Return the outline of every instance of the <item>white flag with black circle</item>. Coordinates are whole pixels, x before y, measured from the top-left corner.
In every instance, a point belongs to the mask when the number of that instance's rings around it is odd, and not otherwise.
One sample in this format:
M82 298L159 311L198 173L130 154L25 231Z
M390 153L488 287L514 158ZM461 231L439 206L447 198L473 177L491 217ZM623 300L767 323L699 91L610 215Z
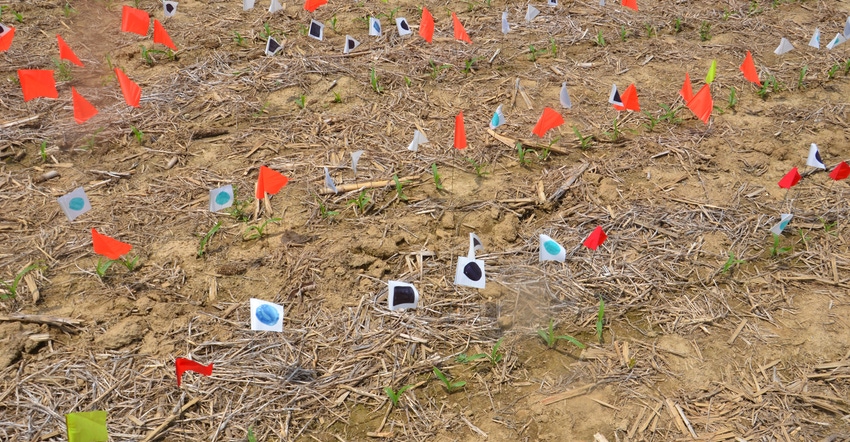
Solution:
M539 239L540 239L539 260L540 262L547 261L553 261L564 262L566 256L564 248L550 237L544 234L540 234Z
M394 311L404 309L413 309L417 308L419 300L419 294L414 285L405 282L397 281L388 281L388 309Z
M324 29L324 24L315 20L311 20L309 28L309 33L308 31L309 36L320 41L323 41Z
M547 4L551 7L556 7L558 4L558 0L548 0Z
M178 3L179 2L169 1L164 1L163 4L164 12L164 16L167 18L173 17L175 14L177 9Z
M210 203L209 205L210 211L215 213L228 208L232 206L234 199L234 193L232 185L227 185L214 189L210 190Z
M460 256L458 259L454 284L457 285L485 289L485 281L486 279L484 267L484 261L468 257L464 257Z
M69 193L58 198L58 202L61 208L69 220L73 221L79 216L91 210L91 204L83 188L84 187L78 187Z
M810 149L807 160L807 166L812 167L823 169L826 169L826 167L822 160L817 144L811 143Z
M611 92L609 96L609 103L614 105L617 106L623 106L622 100L618 91L616 84L615 83L612 87Z
M359 46L360 42L348 35L346 35L345 42L345 44L343 52L344 54L348 54L358 46Z
M254 298L250 298L251 322L251 329L257 331L269 331L282 332L283 328L284 308L280 305Z
M411 34L412 32L406 18L398 17L394 20L396 20L397 29L400 36L406 36Z
M269 36L267 40L267 44L265 48L265 54L268 56L273 56L282 49L282 45L276 41L273 37Z
M475 259L475 252L480 250L483 251L484 249L483 244L479 237L474 233L470 231L470 239L469 237L470 244L469 248L468 257Z

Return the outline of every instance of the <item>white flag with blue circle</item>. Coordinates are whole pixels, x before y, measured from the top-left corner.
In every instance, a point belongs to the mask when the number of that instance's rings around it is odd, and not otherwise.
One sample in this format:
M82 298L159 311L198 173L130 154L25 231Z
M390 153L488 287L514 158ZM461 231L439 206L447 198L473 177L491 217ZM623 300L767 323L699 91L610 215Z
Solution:
M283 322L284 310L281 305L276 304L258 299L250 298L251 322L251 329L257 331L268 331L283 332Z
M227 185L219 188L210 190L210 203L209 207L211 212L218 212L232 206L234 199L234 194L232 185Z
M79 216L91 210L90 202L83 188L84 187L78 187L71 192L58 198L58 202L63 211L70 221L74 221Z
M540 241L539 256L539 262L548 261L553 261L564 262L566 254L564 248L550 237L544 234L540 234L539 237Z

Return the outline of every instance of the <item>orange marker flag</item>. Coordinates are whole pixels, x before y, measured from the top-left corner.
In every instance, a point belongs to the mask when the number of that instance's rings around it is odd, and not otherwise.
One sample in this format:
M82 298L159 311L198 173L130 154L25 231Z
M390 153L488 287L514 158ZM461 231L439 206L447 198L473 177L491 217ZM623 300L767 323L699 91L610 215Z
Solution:
M841 161L838 165L835 166L833 170L829 174L830 178L836 181L839 181L848 178L850 175L850 166L845 161Z
M160 22L156 19L154 19L154 26L153 39L154 43L160 43L176 52L177 48Z
M686 103L687 107L694 113L696 117L703 121L707 125L713 109L713 101L710 90L709 84L705 84L691 100Z
M73 86L72 88L72 92L74 112L74 116L76 123L81 124L93 117L98 113L97 109L81 95L77 91Z
M750 52L751 51L747 51L745 58L740 68L740 69L744 76L744 78L757 85L761 86L760 80L755 66L753 58Z
M455 121L454 144L454 148L459 149L465 149L467 146L467 142L465 129L463 115L462 110L456 117Z
M419 33L419 35L425 39L428 43L432 42L434 30L434 20L433 16L427 8L428 7L423 7Z
M6 31L0 34L0 52L4 52L9 49L14 38L15 32L15 28L11 27L7 27Z
M583 244L590 249L595 250L607 239L607 236L601 227L602 226L597 226L593 232L587 237Z
M627 7L636 11L638 10L637 1L638 0L622 0L622 6Z
M193 371L205 376L211 376L213 368L213 362L208 365L203 365L190 359L180 358L176 358L175 363L177 379L177 386L180 387L184 371Z
M801 180L801 176L798 171L798 167L794 167L778 182L779 188L789 189L795 185Z
M121 32L130 32L145 36L147 35L150 23L150 17L146 11L124 5L122 11L122 17Z
M454 32L454 38L457 40L464 41L468 43L472 44L472 42L458 18L455 12L452 12L452 16Z
M112 260L116 260L127 253L132 249L132 245L120 241L108 236L98 233L93 227L91 230L94 252L98 254L106 257Z
M257 199L264 199L266 194L277 194L282 188L286 186L288 182L288 178L280 173L269 168L264 165L260 167L255 195Z
M548 107L545 107L542 114L532 131L536 135L542 138L548 130L559 126L563 124L564 120L561 114L554 110Z
M117 66L114 70L117 77L124 97L127 104L134 107L139 107L141 95L141 90L139 86L125 75Z
M58 43L59 49L59 55L60 59L67 60L72 63L78 66L83 66L83 64L67 44L62 38L61 36L57 34Z
M686 71L684 83L679 93L686 105L694 96L692 89L691 80L688 73Z
M623 106L614 105L614 108L619 111L626 110L631 110L636 112L640 112L640 107L636 88L634 84L631 84L620 96Z
M58 98L58 92L55 85L54 70L18 70L19 81L23 94L24 102L29 101L35 98L43 97L50 98Z
M304 9L311 13L315 11L318 7L328 3L328 0L306 0L304 5Z

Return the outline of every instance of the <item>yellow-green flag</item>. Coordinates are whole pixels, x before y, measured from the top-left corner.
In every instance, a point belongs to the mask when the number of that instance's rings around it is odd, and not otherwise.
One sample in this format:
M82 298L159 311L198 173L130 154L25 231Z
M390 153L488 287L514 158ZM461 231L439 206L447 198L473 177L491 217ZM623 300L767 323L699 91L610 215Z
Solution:
M707 75L705 79L706 84L710 84L714 81L716 74L717 62L716 59L712 61L710 68Z
M66 414L67 436L69 442L108 442L108 434L106 425L107 411L98 410L98 411L71 413Z

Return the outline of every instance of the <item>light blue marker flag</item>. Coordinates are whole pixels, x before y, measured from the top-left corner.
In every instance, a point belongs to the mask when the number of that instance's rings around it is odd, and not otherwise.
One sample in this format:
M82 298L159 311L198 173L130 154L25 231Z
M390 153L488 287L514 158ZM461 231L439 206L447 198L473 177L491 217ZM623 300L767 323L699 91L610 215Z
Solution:
M83 188L84 187L78 187L69 193L58 198L58 203L69 220L72 221L79 216L91 210L90 202Z
M770 230L774 235L780 235L790 222L794 216L791 214L781 214L779 222L773 226Z
M504 107L501 105L499 105L494 113L489 125L490 129L494 129L502 125L505 121L502 109Z
M553 261L564 262L566 256L564 248L550 237L544 234L540 234L540 241L539 260L540 262L547 261Z
M232 185L227 185L219 188L210 190L210 203L209 207L211 212L218 212L233 206L234 194Z

